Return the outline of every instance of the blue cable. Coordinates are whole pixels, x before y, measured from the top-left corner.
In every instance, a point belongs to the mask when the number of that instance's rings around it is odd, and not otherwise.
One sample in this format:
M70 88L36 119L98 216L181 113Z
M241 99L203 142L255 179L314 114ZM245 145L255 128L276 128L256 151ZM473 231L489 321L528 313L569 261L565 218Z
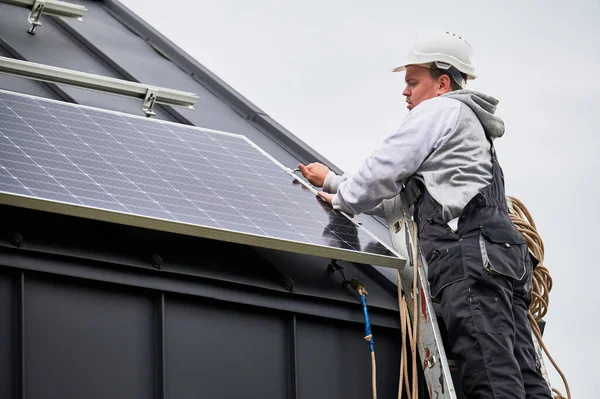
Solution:
M369 320L367 307L366 300L365 296L363 294L359 294L363 308L364 317L365 321L365 338L369 337L370 335L370 339L368 339L371 353L372 352L374 352L374 340L372 336L371 329L370 321Z

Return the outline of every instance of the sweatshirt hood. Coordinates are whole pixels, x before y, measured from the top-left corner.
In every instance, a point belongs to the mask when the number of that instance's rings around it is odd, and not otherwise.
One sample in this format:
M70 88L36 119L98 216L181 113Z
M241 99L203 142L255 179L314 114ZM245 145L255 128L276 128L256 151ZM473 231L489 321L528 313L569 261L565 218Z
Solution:
M456 90L443 95L443 97L453 98L465 104L472 109L482 124L486 133L492 140L503 136L505 129L504 123L500 117L494 115L497 105L499 101L493 97L489 96L485 94L470 90Z

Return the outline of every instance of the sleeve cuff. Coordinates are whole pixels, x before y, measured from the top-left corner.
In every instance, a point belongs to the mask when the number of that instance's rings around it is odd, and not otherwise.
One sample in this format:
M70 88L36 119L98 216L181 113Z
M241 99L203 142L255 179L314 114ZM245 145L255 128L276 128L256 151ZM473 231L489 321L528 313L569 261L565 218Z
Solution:
M338 196L339 195L335 194L332 196L331 203L332 207L336 210L341 210L340 204L339 203Z
M330 170L327 174L324 180L323 187L322 186L324 192L331 193L336 193L340 184L344 180L342 176L336 175L335 172L334 172Z

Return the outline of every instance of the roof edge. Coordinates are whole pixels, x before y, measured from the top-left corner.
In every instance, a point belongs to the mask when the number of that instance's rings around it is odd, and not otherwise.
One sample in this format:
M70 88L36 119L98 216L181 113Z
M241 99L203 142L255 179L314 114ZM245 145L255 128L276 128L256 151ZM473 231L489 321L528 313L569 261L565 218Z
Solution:
M262 131L285 149L289 151L304 162L321 162L340 175L343 171L290 132L248 99L238 92L146 22L131 10L117 0L104 0L103 4L105 8L111 15L190 76L201 84L235 111L250 122L256 125Z

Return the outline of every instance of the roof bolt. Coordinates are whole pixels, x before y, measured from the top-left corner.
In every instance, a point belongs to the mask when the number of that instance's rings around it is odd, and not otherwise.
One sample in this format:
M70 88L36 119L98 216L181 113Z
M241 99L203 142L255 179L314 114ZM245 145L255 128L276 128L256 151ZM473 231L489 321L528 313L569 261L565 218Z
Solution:
M23 238L19 233L15 232L14 232L10 234L10 240L13 245L18 248L20 248L23 242Z
M154 253L153 255L152 253L151 263L153 267L160 270L163 260L158 254Z

